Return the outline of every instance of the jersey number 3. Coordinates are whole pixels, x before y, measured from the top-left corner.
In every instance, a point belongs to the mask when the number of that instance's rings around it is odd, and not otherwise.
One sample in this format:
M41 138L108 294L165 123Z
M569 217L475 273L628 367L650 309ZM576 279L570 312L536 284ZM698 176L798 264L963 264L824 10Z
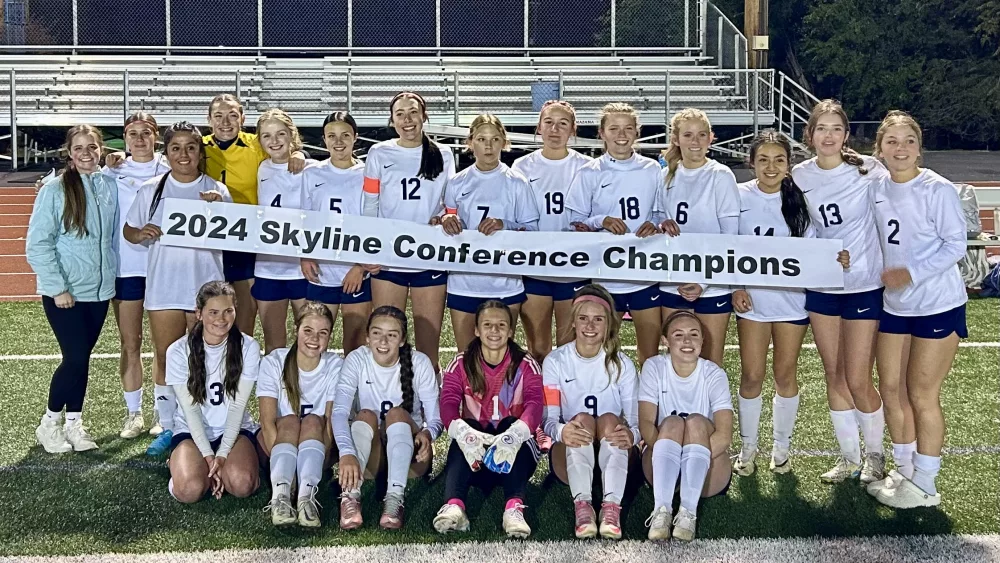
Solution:
M218 406L222 404L224 399L224 394L222 382L214 382L209 387L209 401L212 406Z

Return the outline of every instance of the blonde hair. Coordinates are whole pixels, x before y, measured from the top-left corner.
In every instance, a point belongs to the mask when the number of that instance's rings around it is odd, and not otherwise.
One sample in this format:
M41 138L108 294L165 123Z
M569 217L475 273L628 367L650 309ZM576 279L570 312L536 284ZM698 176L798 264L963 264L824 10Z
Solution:
M923 146L922 131L921 127L911 115L901 110L891 110L882 121L877 130L876 138L873 156L877 158L883 158L881 151L881 145L888 128L896 126L906 126L912 129L916 137L921 151ZM918 157L918 166L923 158Z
M576 135L577 124L576 120L577 118L575 108L570 103L563 100L548 100L543 104L539 113L538 122L536 125L536 134L547 111L554 110L560 110L570 114L572 121L572 135Z
M815 152L815 147L813 143L813 135L821 117L831 114L839 117L846 132L849 128L849 119L840 102L833 99L824 99L815 105L808 120L804 137L805 143L809 149ZM868 171L861 156L855 151L845 146L841 146L841 157L843 161L850 165L857 167L860 175L867 175Z
M676 173L677 168L682 159L679 143L679 133L680 125L686 121L697 121L703 124L711 133L712 129L710 121L706 113L700 109L692 108L685 108L672 116L669 126L669 139L670 145L668 149L662 153L663 156L668 165L668 173L666 177L666 187L669 187L672 180Z
M282 124L288 129L290 136L290 140L289 149L290 153L302 149L302 142L300 134L291 117L285 111L276 108L272 108L265 111L258 119L256 127L258 134L258 140L263 150L263 145L260 139L259 133L262 125L268 121L276 121Z
M612 381L612 373L614 373L614 383L618 381L623 370L623 366L620 358L621 346L620 338L621 318L616 312L612 296L603 286L596 284L588 284L576 292L571 311L571 318L576 320L583 305L594 300L580 299L581 297L592 296L603 302L607 317L606 330L602 347L605 352L605 367L609 380L609 385Z
M603 131L607 119L610 115L619 114L627 115L631 117L635 126L637 133L641 128L637 111L630 104L622 102L611 102L602 107L599 113L599 131ZM605 152L607 150L607 142L602 138Z
M469 134L466 140L467 148L467 152L472 152L472 141L479 129L488 126L492 126L497 130L502 141L502 150L510 150L510 142L507 136L507 133L503 124L498 117L490 113L484 113L477 116L470 125L469 130Z

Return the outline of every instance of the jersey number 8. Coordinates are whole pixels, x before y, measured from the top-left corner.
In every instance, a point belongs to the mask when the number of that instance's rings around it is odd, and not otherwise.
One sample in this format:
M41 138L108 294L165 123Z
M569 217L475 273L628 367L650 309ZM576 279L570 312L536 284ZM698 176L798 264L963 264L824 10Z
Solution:
M380 407L380 419L384 421L388 413L394 406L391 401L382 401Z

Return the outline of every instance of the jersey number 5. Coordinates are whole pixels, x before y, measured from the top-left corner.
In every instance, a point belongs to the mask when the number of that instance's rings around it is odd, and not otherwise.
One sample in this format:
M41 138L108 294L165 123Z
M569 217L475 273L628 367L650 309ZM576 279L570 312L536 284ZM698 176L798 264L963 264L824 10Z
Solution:
M304 418L313 408L313 404L300 404L299 413L300 418Z

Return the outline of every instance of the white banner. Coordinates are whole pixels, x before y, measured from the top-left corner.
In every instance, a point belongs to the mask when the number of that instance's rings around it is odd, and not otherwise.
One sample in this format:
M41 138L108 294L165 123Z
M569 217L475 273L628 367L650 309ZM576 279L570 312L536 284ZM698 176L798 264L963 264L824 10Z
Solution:
M321 212L189 200L165 199L162 243L167 245L303 257L349 263L378 264L389 267L582 279L698 283L729 285L820 288L843 288L843 271L836 258L843 245L839 240L697 234L657 235L641 239L629 234L558 232L528 232L500 231L488 237L470 229L449 237L442 229L410 222Z

